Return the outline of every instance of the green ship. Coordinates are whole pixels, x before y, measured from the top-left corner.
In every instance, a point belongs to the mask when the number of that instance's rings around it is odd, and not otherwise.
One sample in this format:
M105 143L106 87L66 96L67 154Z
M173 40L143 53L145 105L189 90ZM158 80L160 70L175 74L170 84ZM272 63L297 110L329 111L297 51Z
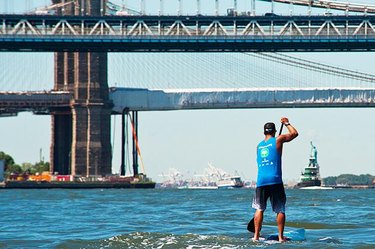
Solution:
M319 169L320 169L317 159L317 150L315 146L314 146L312 142L310 142L311 146L311 151L309 159L309 166L305 167L303 172L301 173L300 180L295 187L298 188L319 187L321 186L321 181Z

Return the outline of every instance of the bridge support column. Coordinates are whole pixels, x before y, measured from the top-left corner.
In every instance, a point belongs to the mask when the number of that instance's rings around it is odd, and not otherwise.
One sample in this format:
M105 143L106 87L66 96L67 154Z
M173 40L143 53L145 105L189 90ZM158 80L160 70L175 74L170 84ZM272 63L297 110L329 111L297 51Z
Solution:
M56 111L51 115L52 131L50 154L50 169L51 173L57 172L60 174L72 174L73 172L71 168L72 154L72 114L71 110L66 110L61 112ZM55 77L54 81L54 90L74 92L74 53L69 53L65 52L63 53L54 53L54 73ZM74 12L74 5L73 3L66 5L63 9L58 9L56 14L60 15L63 14L67 14L72 15ZM52 4L57 4L62 2L62 0L52 0Z
M107 77L107 53L75 53L75 67L74 102L72 110L73 112L73 129L72 152L72 170L73 174L88 176L91 175L105 175L111 173L111 161L112 157L110 139L110 124L111 106L109 105Z
M60 113L53 113L51 122L52 130L51 157L51 165L50 169L51 173L57 172L65 175L71 173L70 168L71 149L72 135L72 118L71 114L67 113L64 114Z
M57 172L60 174L71 174L70 164L71 166L71 154L72 132L72 116L70 110L65 110L61 111L56 111L51 114L51 126L52 130L51 135L50 162L50 172L53 173ZM73 53L55 53L55 68L54 66L55 79L54 90L61 90L70 91L73 89L74 77Z
M72 136L71 153L71 173L74 175L81 175L85 176L88 175L87 168L87 132L86 134L87 128L87 108L77 105L72 106L72 128L73 132Z
M109 97L107 77L107 53L55 53L55 90L62 90L69 91L73 94L74 99L71 105L70 116L64 118L55 115L52 119L53 127L53 133L51 149L51 158L52 168L75 175L89 176L92 175L105 175L111 173L111 164L112 156L110 140L110 124L111 106L109 102ZM57 12L58 14L79 15L100 15L105 13L105 0L78 0L72 5L65 6L63 14L61 9ZM53 3L61 3L63 0L52 0ZM70 125L66 124L70 121Z
M110 111L106 110L103 105L97 104L92 104L88 105L75 105L73 108L73 121L72 156L72 162L71 164L72 174L76 175L89 176L105 175L111 173L111 156L110 133Z
M52 173L80 175L86 176L93 175L103 175L111 173L111 163L112 157L110 139L110 122L111 108L108 97L107 68L107 53L55 53L55 90L63 90L72 92L74 99L71 109L64 112L57 112L52 115L51 169Z
M110 111L106 110L102 105L96 106L88 106L88 116L87 157L87 173L90 175L103 175L111 173L111 146L109 142L110 140Z

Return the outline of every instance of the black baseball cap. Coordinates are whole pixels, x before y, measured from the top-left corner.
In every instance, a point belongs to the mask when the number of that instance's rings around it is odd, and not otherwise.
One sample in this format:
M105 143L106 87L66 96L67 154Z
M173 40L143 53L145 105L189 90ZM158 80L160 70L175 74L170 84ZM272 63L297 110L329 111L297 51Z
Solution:
M275 132L276 132L276 127L274 123L270 122L269 122L265 124L264 127L264 134L271 134Z

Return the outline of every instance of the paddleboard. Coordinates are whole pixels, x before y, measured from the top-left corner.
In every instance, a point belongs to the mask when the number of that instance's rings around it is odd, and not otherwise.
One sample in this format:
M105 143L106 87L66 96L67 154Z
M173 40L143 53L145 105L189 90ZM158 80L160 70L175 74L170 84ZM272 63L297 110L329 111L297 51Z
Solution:
M287 241L304 241L305 239L305 229L301 228L302 229L297 229L289 231L284 232L284 236L285 236ZM269 235L264 238L259 238L261 239L257 242L272 243L279 243L278 238L278 233L274 233L274 234Z

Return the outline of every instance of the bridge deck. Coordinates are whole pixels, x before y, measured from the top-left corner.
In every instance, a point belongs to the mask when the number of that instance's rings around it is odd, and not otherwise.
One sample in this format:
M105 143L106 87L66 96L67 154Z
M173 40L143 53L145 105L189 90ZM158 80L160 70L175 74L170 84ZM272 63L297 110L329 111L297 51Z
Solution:
M56 92L45 91L40 92L0 92L0 116L5 115L11 113L16 113L22 111L31 111L44 113L48 113L50 109L57 108L66 108L70 107L70 102L72 98L71 94L67 92L62 92L54 91Z
M327 107L375 107L375 88L304 88L298 89L282 88L237 89L200 89L168 90L155 90L136 88L110 88L109 99L113 102L113 113L118 114L122 112L126 107L130 111L155 111L178 110L209 109L261 108L304 108ZM72 95L66 92L32 92L8 93L0 92L0 115L4 115L24 111L33 111L48 114L50 109L61 108L71 108Z
M145 111L179 110L200 109L219 109L242 108L283 108L346 107L375 107L375 88L364 89L358 88L332 88L288 89L289 88L271 89L205 89L183 90L158 90L140 89L118 88L111 88L110 97L114 104L113 111L120 114L125 107L130 110Z

